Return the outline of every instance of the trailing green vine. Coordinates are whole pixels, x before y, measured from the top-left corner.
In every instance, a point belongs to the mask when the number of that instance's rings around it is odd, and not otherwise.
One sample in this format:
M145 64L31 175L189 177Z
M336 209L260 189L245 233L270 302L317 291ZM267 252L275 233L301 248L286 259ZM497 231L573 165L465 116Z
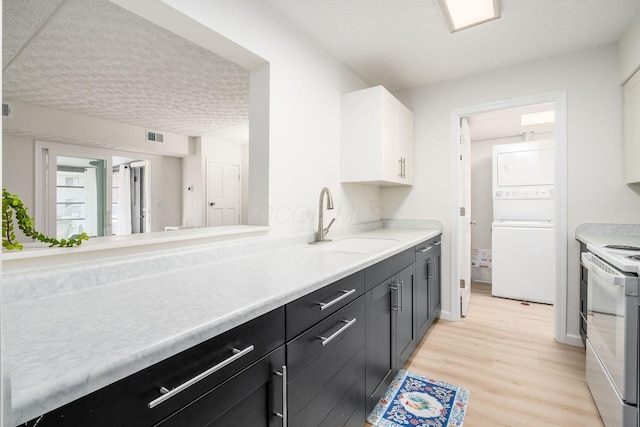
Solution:
M55 238L47 236L34 229L34 220L28 214L28 210L18 196L10 193L3 187L2 198L2 246L8 250L22 250L23 246L16 238L12 211L14 212L19 228L26 236L38 241L49 244L50 247L56 246L65 247L80 246L83 240L88 240L89 238L86 232L84 232L76 238L63 239L59 240Z

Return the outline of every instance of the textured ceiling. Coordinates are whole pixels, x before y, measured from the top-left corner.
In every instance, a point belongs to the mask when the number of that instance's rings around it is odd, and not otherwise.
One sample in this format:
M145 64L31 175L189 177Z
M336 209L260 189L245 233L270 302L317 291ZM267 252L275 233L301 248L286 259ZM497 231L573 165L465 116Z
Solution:
M239 129L242 139L248 134L248 107L249 75L248 71L207 50L193 44L105 0L3 0L3 97L75 113L191 136L220 133L237 137Z
M266 0L371 86L381 84L392 90L416 87L544 57L617 41L624 30L640 9L640 0L501 0L501 17L488 23L451 34L436 0Z

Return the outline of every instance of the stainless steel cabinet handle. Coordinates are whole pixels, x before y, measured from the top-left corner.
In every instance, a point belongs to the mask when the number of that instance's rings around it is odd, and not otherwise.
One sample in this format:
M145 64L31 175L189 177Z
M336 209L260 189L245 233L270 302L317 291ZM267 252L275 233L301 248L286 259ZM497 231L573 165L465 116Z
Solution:
M391 310L394 311L399 311L399 305L400 307L399 301L399 297L396 292L396 300L397 302L395 308L393 305L393 293L391 296ZM395 284L390 285L390 289L393 290L397 291L399 289L399 285L397 283L393 283Z
M432 249L432 246L429 246L418 250L418 252L424 253Z
M403 281L400 281L400 283L398 287L398 298L399 304L398 309L399 311L403 311Z
M287 384L288 378L286 365L282 365L282 372L273 372L278 376L282 378L282 413L274 412L275 416L283 420L282 427L288 427L288 413L287 390Z
M251 345L243 350L232 349L234 355L228 358L175 388L168 390L164 387L160 387L160 393L163 395L148 403L148 407L151 409L181 392L205 378L244 356L254 350L254 346Z
M433 244L436 246L437 246L441 245L442 241L439 241Z
M406 158L402 157L399 159L400 167L400 173L398 174L400 178L405 178L406 176Z
M321 336L317 337L322 340L320 345L324 346L326 345L337 337L354 324L356 323L357 319L355 318L350 321L346 320L342 320L342 322L346 324L337 331L328 337Z
M348 291L346 290L342 290L340 291L344 294L327 303L321 302L316 303L320 305L320 309L321 311L326 309L330 307L348 297L356 292L356 291L355 287L354 289Z

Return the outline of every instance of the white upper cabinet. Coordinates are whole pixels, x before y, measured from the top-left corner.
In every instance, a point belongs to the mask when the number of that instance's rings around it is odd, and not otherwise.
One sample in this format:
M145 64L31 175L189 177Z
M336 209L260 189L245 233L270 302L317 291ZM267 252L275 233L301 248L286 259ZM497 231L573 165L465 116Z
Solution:
M625 83L624 88L624 147L625 169L625 179L626 183L640 183L640 120L637 119L640 117L640 71L638 71Z
M341 181L381 186L413 185L413 114L382 86L370 88L345 94L342 98L341 133Z

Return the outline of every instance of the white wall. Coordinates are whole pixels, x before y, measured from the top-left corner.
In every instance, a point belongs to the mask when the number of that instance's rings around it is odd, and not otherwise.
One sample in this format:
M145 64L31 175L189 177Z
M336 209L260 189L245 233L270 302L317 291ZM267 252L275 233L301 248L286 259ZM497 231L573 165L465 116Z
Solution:
M360 79L320 48L286 20L271 10L266 3L247 0L225 0L213 2L205 0L166 0L168 4L185 13L224 36L269 61L270 88L269 97L269 208L260 213L263 219L268 219L271 232L279 233L314 230L317 226L318 197L321 188L327 186L332 190L336 208L329 216L337 215L336 225L381 219L380 188L360 185L341 185L339 178L340 97L343 93L367 87Z
M451 276L450 253L451 214L454 192L452 188L450 115L452 110L468 106L566 89L568 100L568 259L567 332L578 335L579 279L578 275L579 247L574 235L577 225L589 222L622 223L637 223L640 216L640 195L623 183L622 112L622 90L619 84L617 48L615 44L501 69L439 84L405 91L398 94L399 99L415 113L416 167L415 187L409 192L391 188L381 190L385 218L402 218L434 219L441 221L444 227L443 250L443 311L449 311L451 306L449 285Z
M2 102L10 102L12 106L12 119L3 119L2 124L3 130L23 134L27 133L39 136L43 139L59 136L61 140L52 142L63 142L90 145L102 148L107 148L170 156L184 156L188 154L188 137L168 132L163 132L165 142L162 144L147 142L145 138L145 128L67 112L25 103L17 102L10 99Z
M187 137L165 133L168 141L164 144L144 143L145 129L143 128L55 110L23 103L13 103L13 119L3 119L3 130L2 147L4 163L2 173L3 184L8 191L19 195L28 207L31 215L35 217L35 200L34 141L37 139L50 142L65 143L73 143L78 146L110 151L127 149L122 156L129 157L134 156L133 152L145 153L144 157L152 159L151 184L151 231L163 231L165 225L181 224L182 204L182 173L181 158L171 156L181 153L188 153ZM160 155L150 154L154 149L171 155ZM22 242L32 241L24 239L23 235L18 235L18 240Z

